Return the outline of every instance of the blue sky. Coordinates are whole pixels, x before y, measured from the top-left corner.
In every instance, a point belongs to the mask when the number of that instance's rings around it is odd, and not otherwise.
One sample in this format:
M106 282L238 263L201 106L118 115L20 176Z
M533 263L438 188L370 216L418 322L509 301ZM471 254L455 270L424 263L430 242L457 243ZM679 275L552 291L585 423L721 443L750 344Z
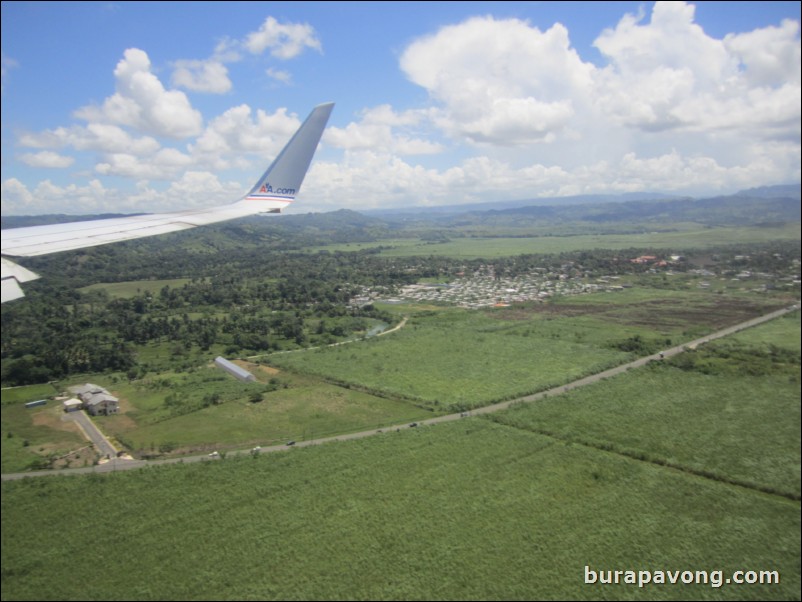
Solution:
M2 2L2 214L163 211L233 202L246 192L314 105L333 100L337 105L293 212L484 202L595 193L650 191L699 196L800 180L800 4L796 2L398 2Z

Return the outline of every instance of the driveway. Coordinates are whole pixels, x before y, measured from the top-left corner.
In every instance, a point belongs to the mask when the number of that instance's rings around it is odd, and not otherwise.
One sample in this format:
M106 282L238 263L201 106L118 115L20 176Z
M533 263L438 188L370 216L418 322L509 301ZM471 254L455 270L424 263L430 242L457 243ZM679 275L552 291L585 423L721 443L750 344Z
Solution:
M68 414L79 427L87 439L94 444L98 452L104 457L115 458L117 454L117 450L108 440L89 417L84 410L80 410Z

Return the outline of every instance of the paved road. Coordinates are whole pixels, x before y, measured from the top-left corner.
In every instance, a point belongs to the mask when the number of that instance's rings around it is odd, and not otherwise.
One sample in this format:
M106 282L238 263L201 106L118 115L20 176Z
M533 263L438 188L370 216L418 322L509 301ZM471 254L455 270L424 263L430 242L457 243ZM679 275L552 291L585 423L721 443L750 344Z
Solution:
M116 456L117 450L108 440L89 417L84 410L79 410L67 414L78 426L88 440L92 442L99 453L104 457L112 458Z
M417 425L428 425L458 420L468 415L480 415L504 410L514 404L537 401L547 396L551 397L579 387L589 385L654 361L673 356L686 350L766 322L800 309L796 305L739 324L663 351L578 380L552 389L535 394L461 413L451 414L417 422ZM2 475L3 481L37 476L64 475L110 472L138 468L147 466L204 461L217 461L206 455L190 457L148 461L114 458L108 462L97 466L82 468L7 474ZM383 428L313 440L299 442L292 447L303 447L337 441L344 441L363 438L383 432L410 427L409 422ZM271 453L293 449L285 445L260 448L260 453ZM250 454L250 449L227 453L233 456Z

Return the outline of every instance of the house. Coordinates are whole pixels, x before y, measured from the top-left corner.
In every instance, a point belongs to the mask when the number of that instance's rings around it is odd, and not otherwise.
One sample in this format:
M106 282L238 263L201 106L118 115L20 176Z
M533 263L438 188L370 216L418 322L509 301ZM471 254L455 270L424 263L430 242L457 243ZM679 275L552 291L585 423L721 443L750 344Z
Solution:
M119 399L110 394L105 388L90 383L80 386L71 388L71 391L81 400L83 409L93 416L116 414L119 410Z
M90 398L84 401L83 405L87 412L94 416L116 414L119 410L119 399L106 392L92 394Z

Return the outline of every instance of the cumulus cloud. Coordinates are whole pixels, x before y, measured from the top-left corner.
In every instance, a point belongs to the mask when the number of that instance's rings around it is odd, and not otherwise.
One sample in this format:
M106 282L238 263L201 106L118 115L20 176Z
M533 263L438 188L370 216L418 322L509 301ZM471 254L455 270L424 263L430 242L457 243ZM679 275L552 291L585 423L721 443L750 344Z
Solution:
M228 92L232 89L232 83L228 75L228 69L221 61L213 58L206 60L179 60L174 63L174 70L171 81L174 86L198 92L221 94Z
M380 148L399 155L434 154L443 151L442 145L425 139L410 137L407 133L410 128L418 125L427 118L427 112L413 110L401 112L395 112L389 104L363 110L361 122L352 122L344 128L330 127L326 130L324 141L337 148L348 150L366 150Z
M84 186L73 184L66 186L58 186L48 179L38 183L32 190L15 178L4 180L0 187L2 191L2 212L6 214L24 215L42 213L44 199L46 210L51 213L101 213L117 205L118 195L117 191L105 188L99 180L93 179Z
M400 66L410 80L427 89L433 99L443 105L437 122L448 134L478 142L497 144L520 144L551 140L553 135L566 127L592 89L594 66L582 61L570 44L567 29L559 23L543 32L523 21L515 19L498 20L492 17L477 17L460 24L442 28L436 33L413 42L401 55Z
M729 35L722 40L709 37L694 20L695 7L683 2L657 2L654 7L649 23L643 23L641 17L626 14L614 29L605 30L593 43L611 63L600 73L597 83L598 108L606 115L624 125L648 131L679 129L702 131L786 128L800 119L800 44L798 38L798 23L785 21L782 26L759 29L745 34Z
M487 156L454 169L456 190L484 189L485 193L507 198L615 191L654 190L683 191L692 194L798 179L800 150L800 59L799 22L787 20L778 26L716 38L706 33L695 21L695 7L684 2L656 2L651 14L624 15L616 26L600 32L594 44L607 62L598 66L583 60L571 45L567 29L558 23L543 31L519 19L472 18L413 41L403 52L398 64L409 79L428 91L432 104L426 118L454 141L468 140ZM363 149L380 137L361 122L340 131L333 130L328 140L342 148ZM484 173L472 188L458 183L471 181L471 173ZM437 177L428 184L438 187ZM350 136L350 146L341 139Z
M184 59L176 61L172 65L174 69L171 81L174 86L197 92L217 94L223 94L231 91L233 87L226 64L242 61L242 50L255 54L261 54L269 49L272 57L284 61L297 57L307 48L321 51L322 47L314 29L309 24L281 23L273 17L267 17L259 30L250 33L240 40L224 39L217 44L211 57L204 60ZM292 76L288 71L270 67L264 72L270 79L286 85L291 82Z
M98 174L120 176L134 179L147 180L168 180L177 177L181 172L192 164L192 159L187 155L175 149L165 147L145 160L129 153L114 153L106 155L106 160L97 164L94 169Z
M744 68L744 73L748 81L754 85L780 87L790 83L800 84L800 61L799 22L785 19L779 27L768 27L741 34L729 34L724 39L724 44L728 51L740 61Z
M42 212L80 214L102 213L111 210L125 212L162 212L170 208L185 208L204 207L232 202L248 192L240 183L233 181L221 181L214 173L189 170L165 189L155 188L141 180L134 189L125 191L106 186L98 179L92 179L85 185L72 184L64 186L56 184L49 180L44 180L31 189L16 178L5 179L0 186L2 194L2 213L10 215L38 214Z
M185 138L200 133L203 119L200 112L192 107L185 93L175 90L167 90L155 74L151 73L151 65L148 55L140 49L132 48L125 51L123 59L119 61L114 72L116 80L116 93L105 100L102 106L86 106L75 112L76 116L92 123L107 123L131 127L148 134L173 138Z
M58 154L52 151L42 151L37 153L26 153L19 156L19 159L24 163L32 167L51 168L57 169L62 168L66 168L70 166L74 163L74 158Z
M646 156L631 152L615 158L569 167L534 162L520 166L486 156L470 157L451 167L435 169L405 160L390 153L368 150L348 151L342 162L315 161L304 184L303 198L315 203L315 209L341 207L345 197L353 207L360 208L450 204L589 194L655 191L682 194L702 193L712 190L731 190L782 181L792 172L799 178L798 155L786 148L774 148L770 144L753 155L748 162L728 166L711 156L685 156L674 150L662 154Z
M248 34L244 39L243 44L247 50L253 54L260 54L269 49L271 56L284 60L293 58L301 54L306 48L321 51L322 46L313 27L307 24L289 23L284 24L280 23L273 17L269 15L257 31Z
M3 214L12 215L26 215L36 213L41 213L40 207L36 206L34 197L25 184L16 178L9 178L0 183L0 198L2 204L0 208Z
M543 32L522 20L477 17L413 41L401 56L400 66L410 80L426 89L438 107L435 123L451 136L496 145L552 142L560 138L594 130L594 122L607 121L653 133L676 129L704 131L775 129L779 134L800 121L800 60L799 23L787 19L781 25L715 39L694 22L695 8L683 2L656 2L647 24L644 15L625 15L615 27L602 31L594 43L609 64L601 69L583 60L571 46L567 29L558 23Z
M20 145L31 148L64 148L69 147L79 150L90 150L108 153L125 152L140 156L155 153L160 147L159 143L153 138L148 136L134 137L118 126L104 123L91 123L84 126L61 127L37 133L25 133L20 135L19 141Z
M605 192L656 191L696 195L800 179L800 61L799 22L793 21L715 39L696 24L693 6L683 2L657 3L650 14L624 15L615 26L600 32L594 43L603 60L596 65L584 60L572 46L568 29L559 22L544 30L522 20L479 17L441 28L410 43L398 60L408 80L428 91L429 105L410 110L386 104L365 108L348 123L328 127L323 139L326 152L317 156L305 181L299 211L349 207L443 204ZM151 211L229 202L244 194L243 183L228 182L213 174L232 169L259 173L300 125L298 117L283 108L269 112L238 104L204 122L183 92L164 87L144 51L129 48L115 70L116 91L99 106L84 107L75 113L87 123L19 135L18 144L33 151L17 158L35 167L66 167L68 149L97 153L93 185L60 187L48 182L29 187L13 177L3 182L3 206L28 207L43 199L54 199L76 212L92 212L113 198L113 206L126 211ZM198 92L221 93L231 90L227 65L253 51L281 61L322 45L309 25L281 23L270 16L258 30L238 39L220 41L210 59L175 61L171 85ZM104 189L102 175L133 180L135 190ZM291 73L266 64L261 71L274 81L291 83ZM180 139L171 149L164 138Z
M278 153L291 135L297 130L301 122L295 115L290 115L282 108L270 114L260 109L254 114L248 105L243 104L232 108L210 121L204 131L190 147L191 154L200 163L218 169L232 167L226 158L229 154L256 153L265 158L272 158Z

